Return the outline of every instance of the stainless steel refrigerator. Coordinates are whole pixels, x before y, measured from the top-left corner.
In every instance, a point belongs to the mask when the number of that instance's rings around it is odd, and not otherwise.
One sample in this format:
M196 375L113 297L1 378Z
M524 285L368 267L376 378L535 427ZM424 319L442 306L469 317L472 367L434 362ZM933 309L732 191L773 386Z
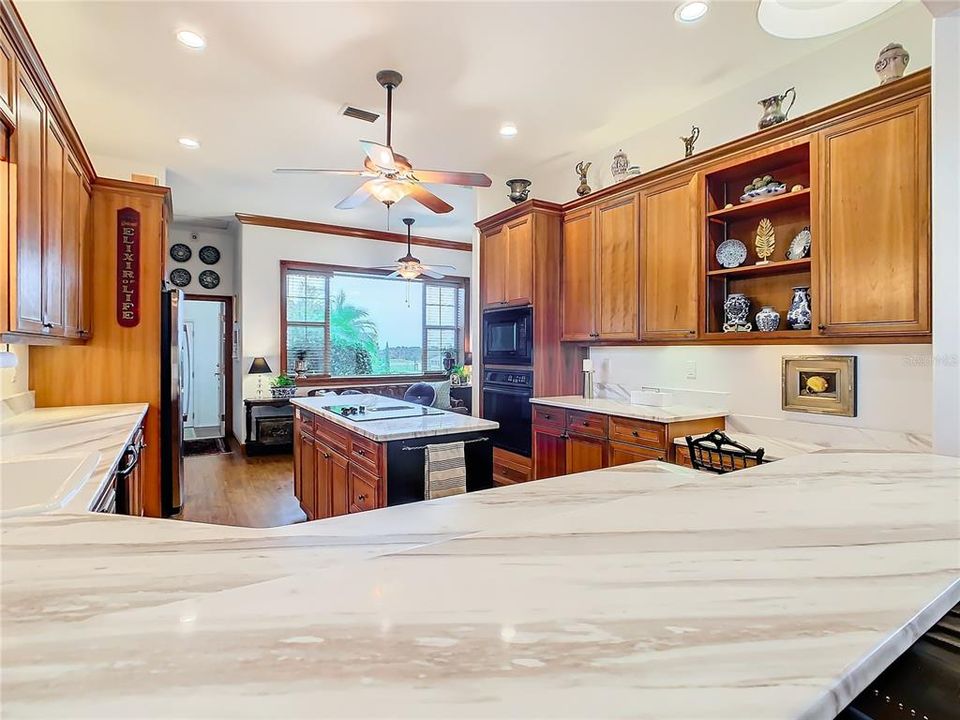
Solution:
M183 426L182 403L184 384L182 369L186 367L183 361L184 343L184 325L181 318L184 296L180 289L166 289L162 292L161 313L161 352L160 469L162 514L166 517L179 513L183 504Z

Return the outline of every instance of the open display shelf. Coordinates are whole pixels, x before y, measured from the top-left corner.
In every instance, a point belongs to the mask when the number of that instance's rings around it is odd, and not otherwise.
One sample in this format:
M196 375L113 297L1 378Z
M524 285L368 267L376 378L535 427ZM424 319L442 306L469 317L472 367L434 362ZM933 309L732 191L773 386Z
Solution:
M757 155L716 168L705 175L706 203L704 222L707 241L705 264L705 322L706 338L743 342L761 336L771 341L784 338L812 337L812 330L790 330L786 318L795 286L811 287L812 256L816 251L817 239L815 233L809 256L798 260L787 260L786 253L792 239L805 227L812 228L810 143L804 140L786 147L781 146L761 155ZM725 299L732 293L742 293L750 299L751 307L748 317L754 327L753 332L723 333ZM739 203L745 186L766 174L787 185L787 193L749 203ZM721 267L716 258L716 247L729 238L739 239L747 247L747 257L739 267L731 268ZM775 250L766 263L756 264L762 259L756 254L755 241L758 226L763 217L770 220L775 230ZM780 313L780 329L771 333L761 333L756 329L755 316L763 306L771 306ZM792 193L788 189L799 184L803 189Z

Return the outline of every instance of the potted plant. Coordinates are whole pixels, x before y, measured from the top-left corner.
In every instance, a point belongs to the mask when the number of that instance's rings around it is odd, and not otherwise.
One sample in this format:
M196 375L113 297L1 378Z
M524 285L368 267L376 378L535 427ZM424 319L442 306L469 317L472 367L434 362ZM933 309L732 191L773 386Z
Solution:
M458 365L451 369L451 383L455 385L465 385L469 383L469 375L464 365Z
M297 388L294 380L284 373L281 373L271 382L270 387L272 397L277 399L288 398L292 397L295 393Z

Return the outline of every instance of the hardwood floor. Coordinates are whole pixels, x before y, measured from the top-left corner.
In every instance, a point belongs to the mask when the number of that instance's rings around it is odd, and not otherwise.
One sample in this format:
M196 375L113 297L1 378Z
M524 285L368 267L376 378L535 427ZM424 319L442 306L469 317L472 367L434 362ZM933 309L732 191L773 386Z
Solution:
M184 511L177 517L181 520L247 527L269 527L304 522L306 518L293 495L293 455L268 456L245 458L237 448L231 454L216 454L188 457L184 458Z

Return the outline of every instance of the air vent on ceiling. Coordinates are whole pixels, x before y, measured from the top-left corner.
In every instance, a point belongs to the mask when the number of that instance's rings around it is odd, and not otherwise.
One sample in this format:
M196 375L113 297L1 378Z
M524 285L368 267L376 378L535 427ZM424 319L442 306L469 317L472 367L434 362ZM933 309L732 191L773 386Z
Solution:
M344 105L340 111L342 115L372 123L379 119L379 114L366 110L347 105Z

